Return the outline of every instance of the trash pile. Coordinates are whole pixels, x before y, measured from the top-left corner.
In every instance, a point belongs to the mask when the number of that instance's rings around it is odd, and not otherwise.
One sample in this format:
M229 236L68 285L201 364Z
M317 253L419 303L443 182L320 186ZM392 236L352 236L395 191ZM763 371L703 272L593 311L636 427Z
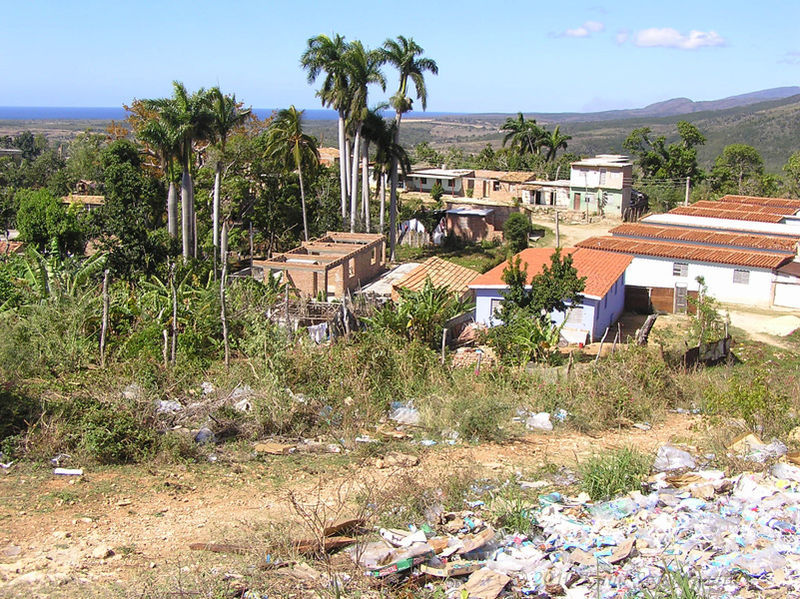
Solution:
M661 447L656 460L657 471L640 490L606 502L592 502L585 493L569 498L556 491L538 496L537 504L523 509L521 515L531 523L530 534L500 534L482 516L482 502L473 502L468 512L436 512L434 521L406 530L380 529L381 540L357 543L347 551L370 579L388 581L402 577L429 587L444 585L447 596L492 599L504 593L531 597L606 598L630 597L657 586L667 569L684 572L701 579L709 597L785 597L800 585L800 466L800 456L789 454L764 473L747 473L728 478L720 470L697 470L693 456L670 445Z

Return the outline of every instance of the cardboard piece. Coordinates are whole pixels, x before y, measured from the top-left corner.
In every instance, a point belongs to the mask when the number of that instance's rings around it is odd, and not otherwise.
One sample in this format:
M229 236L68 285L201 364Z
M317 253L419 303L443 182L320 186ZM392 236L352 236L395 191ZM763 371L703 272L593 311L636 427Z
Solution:
M597 567L599 561L615 564L627 558L633 549L635 538L629 538L622 542L614 548L611 555L607 557L598 559L594 554L578 548L574 549L570 555L570 560L574 563L586 566Z
M485 566L485 560L459 560L446 563L440 566L435 566L424 564L419 567L421 572L432 576L446 578L457 576L461 576L469 574L478 570Z
M491 526L487 526L484 530L476 534L465 536L462 542L462 547L457 550L458 555L462 555L471 552L483 546L494 538L495 533Z
M327 526L323 530L323 536L328 537L339 535L346 532L350 532L358 529L362 529L365 525L365 520L361 518L354 518L352 519L345 519L336 521Z
M467 581L460 589L463 594L465 591L470 599L494 599L500 594L511 579L511 578L502 573L494 571L485 567L472 573Z

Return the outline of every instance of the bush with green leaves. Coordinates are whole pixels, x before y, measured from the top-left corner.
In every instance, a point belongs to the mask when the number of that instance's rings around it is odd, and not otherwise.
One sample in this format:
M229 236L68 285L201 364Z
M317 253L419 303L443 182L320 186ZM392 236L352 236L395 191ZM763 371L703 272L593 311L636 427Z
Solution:
M640 488L642 480L649 474L652 464L652 457L630 448L624 448L594 455L580 465L581 481L581 487L594 501L607 500L617 496Z
M780 436L795 426L798 420L791 407L791 401L769 381L765 373L759 372L754 376L748 377L738 373L729 378L721 389L713 386L706 387L703 394L703 410L713 418L730 417L743 419L750 430L760 435L771 436Z
M530 315L525 311L517 311L511 315L510 320L502 325L490 328L486 333L486 340L496 353L503 364L522 367L530 362L534 362L553 365L561 362L561 355L558 349L561 330L564 324L558 326Z
M83 252L85 231L78 217L78 213L75 208L67 208L48 191L43 189L38 190L22 189L15 194L15 201L18 206L16 221L21 240L29 243L42 252L54 247L61 256Z
M509 246L509 249L515 254L520 252L528 247L528 237L532 230L532 225L529 219L523 213L515 212L508 217L503 226L503 234Z

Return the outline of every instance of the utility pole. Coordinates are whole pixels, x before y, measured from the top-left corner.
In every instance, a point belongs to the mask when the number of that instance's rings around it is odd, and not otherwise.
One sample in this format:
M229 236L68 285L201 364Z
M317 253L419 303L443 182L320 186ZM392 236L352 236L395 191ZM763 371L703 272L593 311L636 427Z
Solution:
M559 248L560 246L560 229L559 227L560 215L559 211L556 210L555 215L555 229L556 243L556 247Z
M690 177L686 177L685 199L684 205L687 206L689 205L690 187Z

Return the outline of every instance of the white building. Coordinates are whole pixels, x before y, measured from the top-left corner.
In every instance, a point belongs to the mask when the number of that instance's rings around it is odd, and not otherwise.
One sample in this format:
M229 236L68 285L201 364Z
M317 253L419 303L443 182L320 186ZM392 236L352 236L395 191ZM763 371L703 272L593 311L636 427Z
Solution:
M457 196L464 195L463 181L465 177L469 177L474 175L474 171L467 169L442 169L433 168L429 169L423 169L414 171L405 176L404 183L406 191L425 192L430 192L435 184L439 182L445 194Z

